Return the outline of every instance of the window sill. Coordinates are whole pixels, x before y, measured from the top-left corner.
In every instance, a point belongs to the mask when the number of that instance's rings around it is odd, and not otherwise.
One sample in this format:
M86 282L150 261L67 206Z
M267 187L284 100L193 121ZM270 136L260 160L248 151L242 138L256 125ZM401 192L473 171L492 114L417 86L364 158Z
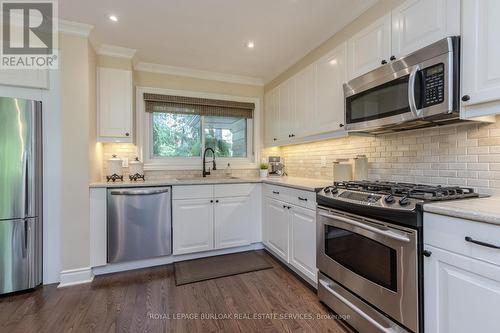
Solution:
M144 166L144 171L162 171L185 170L198 170L201 172L202 168L201 163L191 164L174 164L176 165L165 163L155 163L147 164L147 162ZM232 161L216 160L216 162L219 166L218 169L222 170L226 168L228 162L230 164L231 168L236 170L247 169L258 169L258 165L256 163L246 162L238 162Z

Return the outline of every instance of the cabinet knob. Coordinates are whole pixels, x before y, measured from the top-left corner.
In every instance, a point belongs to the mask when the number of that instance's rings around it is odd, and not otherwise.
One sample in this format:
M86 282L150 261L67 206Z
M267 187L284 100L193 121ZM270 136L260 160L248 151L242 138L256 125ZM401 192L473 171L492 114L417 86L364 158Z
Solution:
M396 60L396 58L393 54L390 58L391 62L392 61Z
M462 101L465 102L469 101L470 100L470 96L469 95L466 95L462 96Z
M295 137L295 134L291 134L291 137Z
M344 127L344 124L340 123L342 124L339 124L340 129L341 128Z
M425 250L422 252L425 257L430 257L432 253L431 251Z
M219 203L219 200L214 201L217 203Z
M125 132L125 136L127 136L127 137L131 135L127 132L126 134Z
M385 59L381 61L382 66L383 65L387 64L387 61Z
M210 200L210 203L213 203L214 201L215 200Z
M273 138L273 141L277 141L277 138Z

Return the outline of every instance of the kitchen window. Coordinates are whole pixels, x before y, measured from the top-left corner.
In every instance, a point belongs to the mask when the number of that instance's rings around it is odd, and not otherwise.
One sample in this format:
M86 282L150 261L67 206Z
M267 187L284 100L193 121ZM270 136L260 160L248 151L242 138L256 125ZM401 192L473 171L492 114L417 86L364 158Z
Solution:
M144 93L143 96L145 104L145 124L144 129L148 143L143 145L143 152L146 165L154 165L161 169L161 165L166 166L200 167L201 159L203 152L206 148L212 148L215 152L217 160L221 162L221 168L230 163L232 165L255 164L253 149L253 133L254 103L190 97Z

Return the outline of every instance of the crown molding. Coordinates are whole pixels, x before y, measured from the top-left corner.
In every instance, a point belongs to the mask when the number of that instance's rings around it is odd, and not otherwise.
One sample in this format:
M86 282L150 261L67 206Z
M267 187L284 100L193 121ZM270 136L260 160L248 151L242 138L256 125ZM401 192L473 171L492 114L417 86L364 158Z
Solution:
M133 58L137 50L135 49L125 48L123 47L106 44L102 44L98 49L97 54L109 56L122 58L131 59Z
M92 25L81 23L64 20L59 19L59 32L65 33L68 34L76 35L84 37L88 37L93 27Z
M173 66L143 62L139 62L134 65L134 69L137 71L165 74L209 80L225 82L259 86L263 86L264 84L263 80L259 78L214 72Z

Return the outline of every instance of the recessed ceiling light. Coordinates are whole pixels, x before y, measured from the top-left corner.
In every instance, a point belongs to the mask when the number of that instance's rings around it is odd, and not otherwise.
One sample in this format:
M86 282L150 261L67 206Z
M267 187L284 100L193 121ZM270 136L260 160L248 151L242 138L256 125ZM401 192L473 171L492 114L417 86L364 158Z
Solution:
M328 62L332 65L336 65L338 62L336 61L338 60L334 58L335 59L332 59Z
M118 17L115 15L112 14L108 16L109 20L114 21L112 22L116 22L118 21Z
M246 44L247 48L254 48L255 46L254 42L252 41L248 41Z

